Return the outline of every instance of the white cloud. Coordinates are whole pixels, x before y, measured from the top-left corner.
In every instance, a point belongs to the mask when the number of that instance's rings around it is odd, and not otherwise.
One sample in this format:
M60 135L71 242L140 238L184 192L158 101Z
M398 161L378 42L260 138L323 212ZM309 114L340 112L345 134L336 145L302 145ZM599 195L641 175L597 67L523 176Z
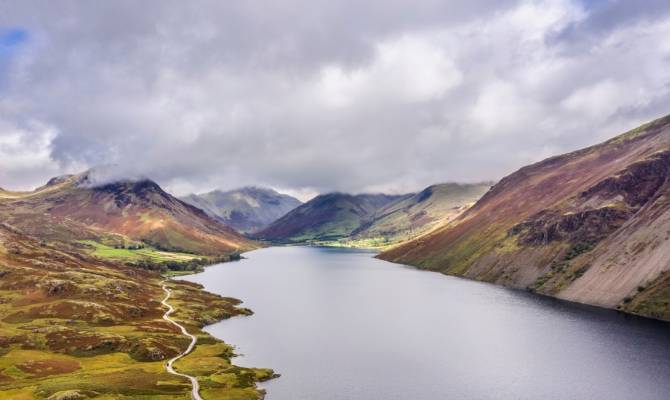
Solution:
M616 99L626 99L629 94L625 85L616 83L610 80L605 80L586 87L580 88L574 92L568 97L561 102L561 105L569 111L578 114L584 114L585 117L606 119L616 112L621 105L621 101Z
M470 122L474 125L482 128L479 140L488 140L491 134L505 135L516 129L523 129L533 123L538 122L537 118L541 116L541 106L523 93L519 92L520 87L509 82L493 81L481 87L479 95L469 114Z
M430 36L414 35L405 35L376 45L372 61L367 65L349 70L339 65L329 65L321 70L317 86L317 93L327 106L340 107L369 102L394 103L411 103L438 99L462 81L462 74L447 55L446 50L432 41Z
M0 119L0 179L7 190L27 190L32 188L33 179L49 174L55 174L59 172L59 166L51 157L51 143L57 132L52 128L38 122L30 121L25 128L20 128Z
M21 26L29 32L29 41L0 75L0 157L0 186L36 186L55 174L98 164L116 164L130 175L149 175L178 193L254 184L285 188L304 197L322 191L414 190L439 181L495 179L541 157L592 144L670 111L670 3L657 1L645 8L633 2L602 2L595 9L577 0L517 1L418 0L412 3L381 0L327 2L291 0L270 3L250 2L145 2L142 11L131 3L116 2L103 5L75 2L55 6L16 1L10 13L0 13L0 26Z

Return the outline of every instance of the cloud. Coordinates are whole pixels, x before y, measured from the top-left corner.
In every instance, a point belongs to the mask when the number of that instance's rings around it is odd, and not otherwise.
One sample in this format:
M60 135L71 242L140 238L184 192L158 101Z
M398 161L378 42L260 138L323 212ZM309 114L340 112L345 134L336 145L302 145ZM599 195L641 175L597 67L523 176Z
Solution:
M134 2L95 3L67 0L56 5L33 2L6 2L0 5L0 32L19 28L27 39L0 66L0 152L3 157L0 186L37 186L53 175L103 164L116 164L119 175L150 176L177 194L246 185L267 185L297 193L337 191L410 191L441 181L476 181L496 179L534 160L594 143L670 111L670 40L670 5L652 0L645 8L627 1L446 1L441 0L341 2L286 0L278 2L146 1L140 10Z
M396 39L380 43L376 46L371 64L348 71L338 65L327 66L320 71L317 86L317 96L321 98L324 105L333 107L352 106L362 103L374 102L407 103L436 100L443 96L449 89L461 82L462 74L441 47L431 43L423 37L402 36Z
M54 129L33 121L28 121L25 127L21 127L10 125L0 120L0 168L0 179L5 189L24 190L31 189L33 185L26 185L24 181L27 176L28 181L40 179L46 174L55 174L59 172L58 166L51 157L51 142L57 134Z

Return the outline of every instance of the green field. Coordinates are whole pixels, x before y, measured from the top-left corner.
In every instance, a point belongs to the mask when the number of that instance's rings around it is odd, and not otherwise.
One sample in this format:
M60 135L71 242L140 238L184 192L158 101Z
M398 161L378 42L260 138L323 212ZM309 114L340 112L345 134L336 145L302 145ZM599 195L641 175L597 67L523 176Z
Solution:
M155 263L159 263L172 261L183 262L198 258L200 257L192 254L161 251L149 246L139 249L117 248L103 244L90 240L86 240L78 242L86 245L91 250L91 254L100 258L109 259L118 261L133 262L146 260Z

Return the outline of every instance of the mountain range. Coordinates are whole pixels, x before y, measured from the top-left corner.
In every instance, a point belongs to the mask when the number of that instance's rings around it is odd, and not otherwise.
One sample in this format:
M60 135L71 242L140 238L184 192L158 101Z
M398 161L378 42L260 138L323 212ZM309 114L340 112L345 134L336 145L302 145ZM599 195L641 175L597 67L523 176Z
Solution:
M0 391L14 399L34 392L44 399L157 397L176 400L187 397L189 388L181 380L165 372L165 361L183 351L188 344L181 331L162 319L164 288L169 288L178 311L173 316L198 337L197 351L182 361L179 369L199 378L212 398L261 399L256 383L274 376L271 370L239 367L232 364L233 348L201 331L203 325L233 316L251 314L237 300L209 294L195 284L165 279L152 269L173 275L208 264L236 259L240 253L264 246L233 229L270 242L384 247L378 258L444 273L670 321L670 116L653 121L603 143L526 166L495 183L433 185L419 192L401 195L328 193L304 203L271 190L251 188L189 196L183 201L171 195L149 178L101 179L96 170L54 178L34 191L18 192L0 189Z
M363 226L371 221L375 214L385 206L402 199L410 197L411 195L362 194L356 195L341 193L331 193L318 196L293 210L253 236L265 240L287 243L316 242L334 241L348 237Z
M255 238L274 243L297 243L381 247L386 249L378 258L454 275L495 283L569 300L670 320L670 268L666 261L670 252L670 116L653 121L603 143L526 166L495 183L433 185L417 193L401 195L328 193L304 203L271 190L249 187L227 192L217 191L185 198L190 204L174 197L148 178L100 181L93 171L51 179L46 185L29 192L0 191L0 215L5 226L46 243L60 243L109 260L175 264L194 263L200 257L227 256L259 247L258 243L238 233L231 225Z
M380 254L379 258L427 269L527 290L572 301L607 307L659 318L670 319L670 165L670 116L651 122L598 145L555 157L524 167L495 184L480 200L450 223Z
M302 204L300 200L288 195L279 193L272 189L256 187L244 187L239 189L224 191L217 190L201 194L192 194L181 198L181 200L201 209L214 218L242 233L251 233L261 230L290 211Z
M492 183L465 184L447 183L431 186L416 194L412 193L403 195L365 194L354 195L342 193L333 193L321 195L298 207L256 234L258 238L275 242L294 243L314 243L369 247L381 247L413 238L455 218L472 204L490 187Z

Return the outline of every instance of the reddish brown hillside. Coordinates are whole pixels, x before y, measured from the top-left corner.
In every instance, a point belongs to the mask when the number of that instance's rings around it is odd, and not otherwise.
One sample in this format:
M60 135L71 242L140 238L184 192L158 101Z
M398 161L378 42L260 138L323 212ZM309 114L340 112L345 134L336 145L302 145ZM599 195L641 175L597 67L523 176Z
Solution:
M470 278L533 290L561 298L610 307L617 307L651 316L670 318L670 292L662 286L670 280L666 276L670 267L670 237L670 183L670 117L665 117L598 145L530 165L504 178L454 222L426 235L381 254L380 258Z
M54 178L46 185L33 192L16 193L0 192L0 213L6 222L31 235L49 240L69 241L87 239L113 238L115 234L151 244L161 249L190 252L207 255L215 255L248 250L254 248L255 244L221 223L212 219L202 211L177 199L164 191L154 182L146 179L135 181L122 181L98 185L92 181L89 172L79 175Z

